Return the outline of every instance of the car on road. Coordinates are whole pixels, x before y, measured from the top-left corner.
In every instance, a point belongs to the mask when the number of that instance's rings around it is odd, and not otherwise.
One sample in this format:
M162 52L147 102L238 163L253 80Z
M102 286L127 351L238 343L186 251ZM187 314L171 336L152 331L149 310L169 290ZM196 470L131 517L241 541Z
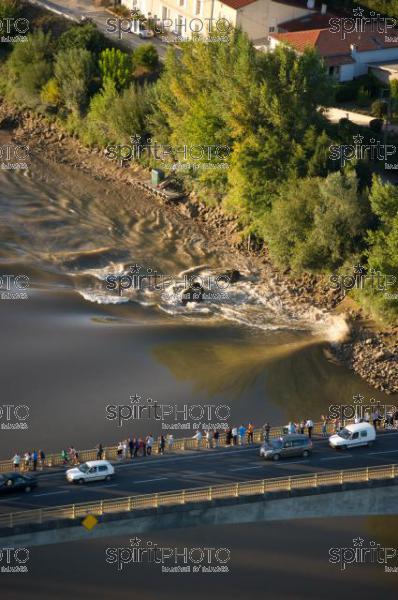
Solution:
M149 29L142 29L141 31L140 29L138 34L140 38L145 39L149 39L154 37L154 31L153 31Z
M301 456L304 457L308 457L312 452L312 441L307 435L301 434L289 434L276 438L272 439L268 442L264 442L260 449L260 456L266 459L271 459L275 461L279 460L280 458Z
M66 471L66 478L68 482L82 484L86 482L104 480L109 481L114 474L115 471L113 466L106 460L98 460L94 461L88 461L76 467Z
M364 422L360 423L350 424L343 428L337 433L330 436L329 439L329 445L337 450L340 449L345 449L357 446L366 446L371 447L376 437L376 429L369 423Z
M29 475L19 474L21 473L6 473L0 474L0 495L13 492L29 492L37 487L37 478L33 476Z

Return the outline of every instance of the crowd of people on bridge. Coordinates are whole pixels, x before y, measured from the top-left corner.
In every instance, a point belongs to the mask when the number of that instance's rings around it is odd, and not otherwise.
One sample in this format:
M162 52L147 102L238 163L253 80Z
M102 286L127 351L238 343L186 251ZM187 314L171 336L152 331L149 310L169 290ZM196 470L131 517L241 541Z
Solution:
M27 450L24 452L22 456L20 454L16 453L12 459L13 465L15 471L22 470L30 470L37 471L38 467L42 470L45 465L45 455L42 449L38 450L40 451L34 450L31 452Z
M243 423L239 427L235 425L221 432L217 429L198 429L192 438L196 443L196 447L215 448L220 447L220 439L221 435L227 447L247 445L254 445L255 424L250 420L246 427ZM155 440L152 434L145 436L133 436L120 441L117 446L116 455L118 460L134 459L140 457L150 456L157 443L158 453L163 456L166 450L172 451L175 443L173 433L168 433L167 436L161 435ZM42 470L46 464L45 452L41 449L31 451L27 450L21 455L17 452L12 459L14 471L30 471ZM365 412L362 418L357 417L354 419L355 423L366 422L372 423L375 428L398 428L398 410L383 417L379 409L375 409L372 413ZM292 434L296 433L305 434L312 438L314 426L313 420L309 418L290 422L283 429L284 434ZM336 433L344 427L344 419L332 419L322 414L321 419L321 436L325 438L332 432ZM61 459L62 465L79 465L79 453L72 444L68 449L61 452ZM269 441L271 429L270 423L266 422L262 428L261 440L257 437L256 441ZM97 446L97 460L105 458L104 446L100 442Z

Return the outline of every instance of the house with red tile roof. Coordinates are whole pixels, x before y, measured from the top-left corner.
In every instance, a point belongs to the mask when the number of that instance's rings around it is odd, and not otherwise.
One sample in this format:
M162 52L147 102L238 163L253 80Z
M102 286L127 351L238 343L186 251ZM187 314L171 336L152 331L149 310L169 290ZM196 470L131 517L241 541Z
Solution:
M381 65L398 63L398 30L390 29L384 33L380 33L375 27L367 26L361 31L354 31L343 36L331 26L320 28L299 30L304 19L280 24L279 32L269 34L269 49L273 50L280 44L287 44L301 54L307 48L315 49L323 57L331 75L335 76L339 82L350 81L355 78L365 74L371 69L373 65L377 65L379 70ZM386 69L382 75L385 77Z

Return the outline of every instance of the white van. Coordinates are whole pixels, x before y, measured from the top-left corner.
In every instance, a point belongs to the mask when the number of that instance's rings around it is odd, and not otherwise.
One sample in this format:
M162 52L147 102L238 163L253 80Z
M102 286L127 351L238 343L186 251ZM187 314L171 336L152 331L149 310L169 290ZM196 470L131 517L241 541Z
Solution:
M98 460L94 461L88 461L75 468L70 469L66 471L66 479L71 483L77 483L81 484L85 482L105 480L108 481L110 480L115 471L113 466L107 460Z
M357 446L371 446L376 438L376 432L374 427L367 422L360 422L362 423L350 424L348 425L335 434L329 437L329 442L330 446L336 449L345 449Z

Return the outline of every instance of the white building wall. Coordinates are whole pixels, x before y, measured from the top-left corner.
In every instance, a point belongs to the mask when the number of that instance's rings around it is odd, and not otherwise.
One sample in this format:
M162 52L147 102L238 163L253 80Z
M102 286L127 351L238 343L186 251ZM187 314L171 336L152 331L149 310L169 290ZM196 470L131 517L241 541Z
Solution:
M398 48L391 48L389 49L379 50L375 51L363 52L353 52L352 56L356 62L355 69L355 77L368 73L369 63L388 61L398 60Z
M349 64L345 65L341 65L340 72L339 80L342 84L342 82L352 81L354 77L355 69L355 64Z
M183 5L180 5L180 0L122 0L122 3L130 9L137 8L146 16L156 16L161 19L167 8L167 17L173 21L173 29L180 15L187 24L187 29L182 31L181 35L189 37L193 34L190 27L190 20L196 18L202 18L206 23L206 19L213 19L212 24L215 29L217 19L226 19L234 27L241 27L252 40L267 36L271 27L277 32L277 24L315 12L310 10L277 3L272 0L258 0L238 10L231 8L219 0L201 0L201 15L196 15L196 0L184 0Z

